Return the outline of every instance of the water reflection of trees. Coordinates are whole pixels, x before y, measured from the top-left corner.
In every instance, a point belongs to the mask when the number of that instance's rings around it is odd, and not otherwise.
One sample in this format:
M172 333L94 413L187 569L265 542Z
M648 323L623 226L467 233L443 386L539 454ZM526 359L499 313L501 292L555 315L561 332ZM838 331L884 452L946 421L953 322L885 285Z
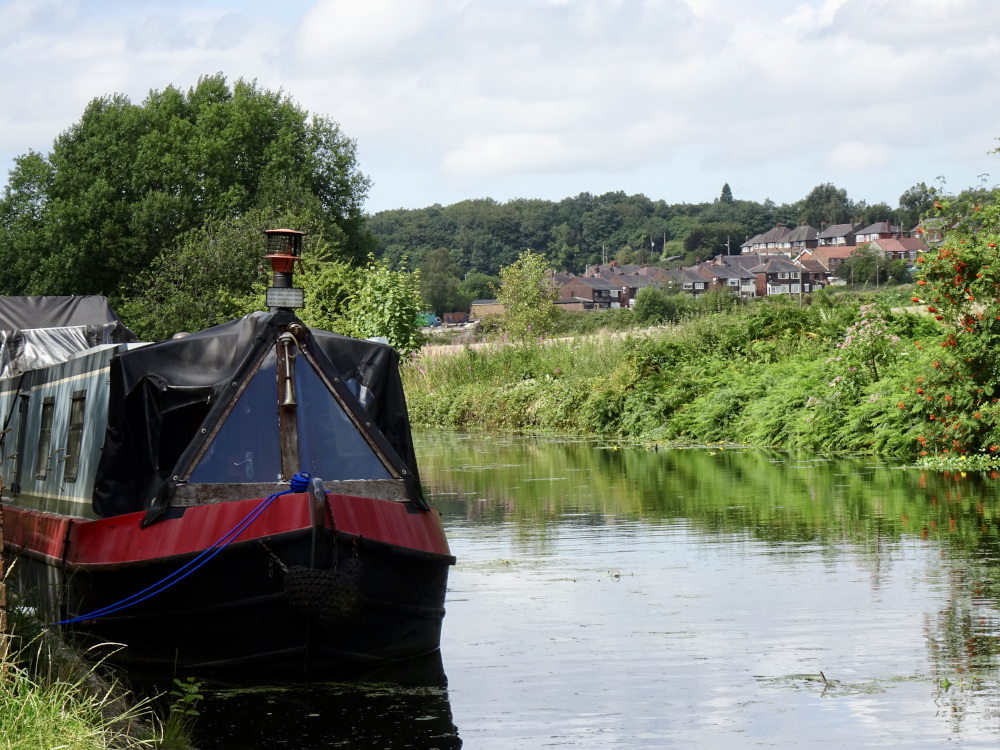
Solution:
M626 522L681 522L697 533L742 536L769 544L785 555L801 550L837 555L848 545L875 585L898 545L919 539L938 544L943 556L937 572L945 606L925 623L926 640L935 680L962 684L963 689L940 690L939 701L960 722L966 704L976 693L969 680L993 669L1000 646L997 606L1000 599L1000 484L996 475L925 472L866 458L827 458L731 448L650 451L639 447L536 437L473 436L436 432L417 435L421 469L436 504L450 521L477 524L515 523L536 545L565 524L611 525Z
M544 532L546 525L572 517L580 522L613 523L618 519L681 520L707 532L747 533L762 541L815 543L851 541L872 552L909 534L946 541L949 547L996 556L1000 514L996 503L1000 486L995 478L929 473L890 466L871 459L822 459L739 449L648 450L625 446L615 447L593 442L543 438L481 437L437 432L418 434L421 470L439 509L454 517L465 516L470 523L526 522Z

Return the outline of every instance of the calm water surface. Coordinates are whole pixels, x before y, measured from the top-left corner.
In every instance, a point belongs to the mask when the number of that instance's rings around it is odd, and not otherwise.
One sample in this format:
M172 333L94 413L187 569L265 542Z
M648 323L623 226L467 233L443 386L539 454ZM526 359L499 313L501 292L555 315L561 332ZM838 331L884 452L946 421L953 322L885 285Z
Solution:
M442 514L458 565L452 570L440 658L335 683L257 687L209 684L195 742L202 748L355 748L942 747L1000 747L1000 616L1000 485L995 477L929 474L872 460L833 460L727 449L654 451L614 444L546 438L480 437L436 431L417 434L422 480Z

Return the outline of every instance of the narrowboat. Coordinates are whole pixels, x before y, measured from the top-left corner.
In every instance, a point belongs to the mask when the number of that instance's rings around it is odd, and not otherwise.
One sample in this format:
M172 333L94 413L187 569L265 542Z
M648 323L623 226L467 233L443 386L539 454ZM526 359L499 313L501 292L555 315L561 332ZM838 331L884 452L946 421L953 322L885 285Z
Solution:
M441 520L422 495L395 350L388 345L309 328L296 315L300 292L291 282L303 235L288 229L266 232L275 281L268 291L268 311L158 343L140 343L101 296L0 298L0 480L6 553L22 591L50 621L90 641L123 644L114 657L131 664L317 671L344 664L370 664L433 652L439 647L449 566L453 564Z

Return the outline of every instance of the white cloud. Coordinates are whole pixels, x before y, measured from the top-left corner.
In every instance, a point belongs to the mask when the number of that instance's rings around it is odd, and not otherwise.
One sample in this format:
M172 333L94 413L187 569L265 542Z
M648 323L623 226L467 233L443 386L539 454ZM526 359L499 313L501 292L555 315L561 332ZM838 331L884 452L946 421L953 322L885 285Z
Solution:
M434 7L429 0L366 0L362 3L355 0L320 0L304 17L301 26L302 51L307 58L326 57L343 59L358 55L371 56L390 54L393 46L410 37L421 34L431 19Z
M0 158L48 147L53 137L75 121L90 98L119 91L140 101L150 88L193 85L199 75L219 71L289 93L307 109L334 117L368 157L375 186L372 209L383 199L413 205L487 195L507 199L506 191L544 184L559 197L587 190L598 172L628 191L638 189L672 200L699 200L717 195L723 181L748 186L747 198L795 200L816 183L846 178L852 197L891 201L915 180L947 173L956 187L989 168L997 125L1000 5L990 0L592 0L319 0L285 4L178 1L167 12L159 2L96 4L80 0L0 1L0 94L9 105L0 116Z
M567 146L558 136L527 133L511 133L501 135L473 138L445 154L442 164L445 173L461 178L517 172L531 173L563 168L575 164L585 150Z
M890 156L888 149L884 145L858 142L848 142L840 144L831 150L826 160L826 166L834 170L849 171L864 171L879 168L889 164Z

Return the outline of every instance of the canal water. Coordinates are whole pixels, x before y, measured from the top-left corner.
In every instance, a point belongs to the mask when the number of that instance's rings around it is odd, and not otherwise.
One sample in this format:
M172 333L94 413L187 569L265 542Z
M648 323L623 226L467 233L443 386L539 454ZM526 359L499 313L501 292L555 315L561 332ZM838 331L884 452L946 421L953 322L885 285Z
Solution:
M480 436L434 431L416 434L423 483L443 516L457 565L451 573L440 656L394 669L332 682L259 686L207 684L195 738L198 748L474 748L833 747L996 748L1000 743L1000 482L995 475L925 472L884 461L766 453L731 446L678 450L559 438Z

